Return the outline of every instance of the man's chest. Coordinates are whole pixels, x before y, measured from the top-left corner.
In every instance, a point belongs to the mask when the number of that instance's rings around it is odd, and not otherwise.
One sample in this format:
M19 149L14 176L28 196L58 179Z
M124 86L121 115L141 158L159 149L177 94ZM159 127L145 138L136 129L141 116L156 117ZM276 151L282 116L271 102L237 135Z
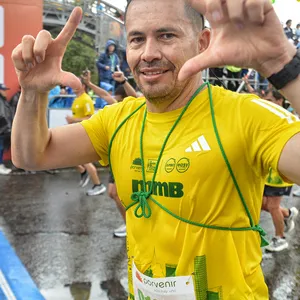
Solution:
M151 189L152 194L159 197L170 198L182 198L191 195L192 190L194 193L196 187L202 187L205 182L205 189L210 190L220 179L223 175L228 176L228 172L222 152L221 146L233 165L236 163L242 155L242 143L238 134L224 128L226 130L220 130L221 138L218 139L212 127L202 128L185 127L173 132L167 140L168 132L162 132L154 130L145 130L142 140L139 132L125 139L122 133L115 139L111 157L112 167L118 188L118 191L124 202L130 201L130 195L135 192Z

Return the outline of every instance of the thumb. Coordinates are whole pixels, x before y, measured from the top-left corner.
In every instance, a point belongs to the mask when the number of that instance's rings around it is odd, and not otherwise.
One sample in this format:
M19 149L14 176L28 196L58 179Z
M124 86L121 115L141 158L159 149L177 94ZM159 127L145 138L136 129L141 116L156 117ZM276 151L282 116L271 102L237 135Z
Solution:
M81 83L78 77L76 77L73 73L69 72L61 71L58 77L58 83L64 86L68 86L72 88L74 91L74 89L76 90L81 88Z
M190 77L195 75L201 71L202 71L210 67L220 67L222 64L212 52L209 48L207 50L191 59L186 62L185 63L182 67L178 75L178 79L179 81L183 81Z

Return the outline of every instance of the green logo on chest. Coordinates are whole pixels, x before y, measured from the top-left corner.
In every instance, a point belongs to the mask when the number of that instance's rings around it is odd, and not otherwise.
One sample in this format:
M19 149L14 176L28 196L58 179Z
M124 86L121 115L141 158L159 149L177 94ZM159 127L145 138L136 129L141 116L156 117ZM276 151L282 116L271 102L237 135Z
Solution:
M178 182L158 182L154 181L153 189L152 194L166 197L175 198L180 198L184 196L184 192L183 189L184 187L182 183ZM134 193L143 190L143 180L132 180L132 192ZM151 181L147 181L146 184L146 190L149 191L151 185Z

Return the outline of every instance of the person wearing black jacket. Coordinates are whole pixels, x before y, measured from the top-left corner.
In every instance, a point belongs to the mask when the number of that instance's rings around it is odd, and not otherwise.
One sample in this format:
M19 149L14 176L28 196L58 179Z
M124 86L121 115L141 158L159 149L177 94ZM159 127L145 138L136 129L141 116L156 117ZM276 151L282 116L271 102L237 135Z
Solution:
M8 175L12 170L6 167L3 162L3 154L5 149L10 142L10 137L12 122L12 111L6 97L6 91L9 89L4 85L6 84L0 84L0 175Z
M293 35L294 36L292 28L291 29L292 24L292 20L288 20L286 23L286 28L285 26L284 31L288 39L293 39Z

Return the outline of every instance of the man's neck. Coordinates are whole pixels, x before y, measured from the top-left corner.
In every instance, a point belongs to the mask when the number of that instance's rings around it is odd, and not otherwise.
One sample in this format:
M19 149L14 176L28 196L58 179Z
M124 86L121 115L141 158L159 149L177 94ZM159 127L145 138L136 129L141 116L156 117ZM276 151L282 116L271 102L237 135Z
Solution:
M203 80L201 74L200 74L193 79L191 83L187 85L178 96L173 99L167 99L164 101L156 103L151 102L146 99L146 103L148 111L154 113L162 113L171 111L184 107L188 102L194 94L199 87L203 84ZM205 88L201 91L202 92Z

